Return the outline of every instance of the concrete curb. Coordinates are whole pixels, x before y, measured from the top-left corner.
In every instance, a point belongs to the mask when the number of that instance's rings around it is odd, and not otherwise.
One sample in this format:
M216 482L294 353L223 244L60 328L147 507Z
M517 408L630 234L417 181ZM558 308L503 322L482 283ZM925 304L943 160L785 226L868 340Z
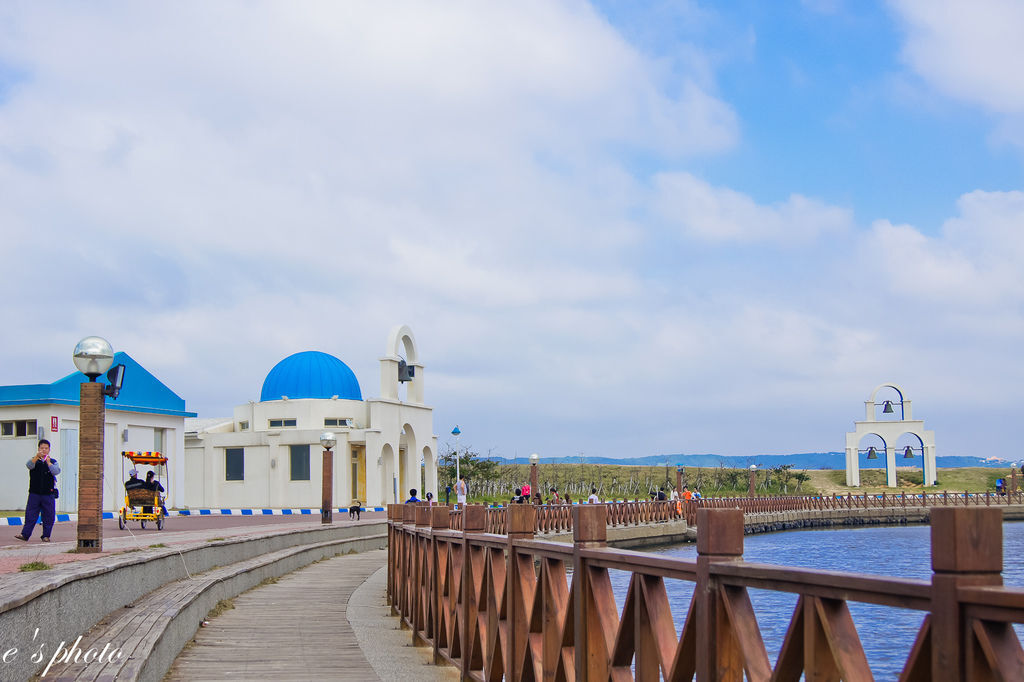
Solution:
M321 515L321 508L299 508L270 509L264 508L231 508L205 509L189 510L169 510L167 517L182 516L197 516L220 515L251 516L286 515ZM4 517L0 519L0 525L4 520L8 526L24 526L24 517ZM56 522L62 522L77 521L78 514L56 514ZM102 512L102 519L117 519L117 512ZM367 508L362 508L362 512L381 512L386 511L384 507ZM341 507L332 510L338 513L348 513L349 508ZM41 524L41 518L36 521Z

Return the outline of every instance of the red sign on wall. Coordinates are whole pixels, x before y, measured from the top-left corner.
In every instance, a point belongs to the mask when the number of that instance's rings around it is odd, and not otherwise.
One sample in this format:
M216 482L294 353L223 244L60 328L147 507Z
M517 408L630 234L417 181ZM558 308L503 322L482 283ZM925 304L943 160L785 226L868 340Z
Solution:
M51 432L57 433L59 429L58 430L59 421L57 416L51 416Z

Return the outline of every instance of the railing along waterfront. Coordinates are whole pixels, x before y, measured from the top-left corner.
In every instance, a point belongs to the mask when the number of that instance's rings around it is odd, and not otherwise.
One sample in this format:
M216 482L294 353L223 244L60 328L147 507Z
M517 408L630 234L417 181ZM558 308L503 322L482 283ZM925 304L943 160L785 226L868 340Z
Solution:
M571 506L573 545L535 540L538 507L514 504L505 510L506 535L487 532L488 510L479 504L465 507L459 531L449 529L449 508L389 504L388 599L393 611L411 629L413 644L432 647L436 662L446 661L460 668L463 679L488 680L725 680L868 680L874 679L847 604L851 601L926 612L917 637L907 656L900 680L1024 680L1024 652L1012 624L1024 622L1024 589L1002 586L1002 510L982 505L938 507L931 511L932 577L930 581L756 564L743 561L743 510L703 508L697 510L697 559L672 558L606 547L609 507L599 504ZM770 662L748 593L750 587L799 595L782 647L774 664ZM680 633L673 624L665 581L694 582L693 598ZM608 571L614 569L632 574L622 610L617 608Z
M1024 492L1019 491L1005 494L987 493L958 493L946 491L938 493L916 494L893 494L809 496L729 497L674 501L634 500L606 502L608 525L612 527L680 520L685 520L690 526L695 523L698 509L737 508L748 514L811 510L910 508L958 506L995 506L1015 504L1024 504ZM537 505L535 533L572 532L572 505ZM507 509L517 505L487 508L485 531L491 533L504 534L506 530ZM453 508L449 513L449 529L462 530L462 511Z

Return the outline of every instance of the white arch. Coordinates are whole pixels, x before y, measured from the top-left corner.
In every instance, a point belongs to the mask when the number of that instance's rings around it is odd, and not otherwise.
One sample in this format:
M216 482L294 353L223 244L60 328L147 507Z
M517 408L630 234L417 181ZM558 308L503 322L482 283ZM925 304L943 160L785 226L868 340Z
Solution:
M400 325L392 329L389 335L385 355L380 359L381 367L381 397L387 400L399 401L399 366L404 352L406 363L413 375L407 386L407 402L422 406L424 398L423 366L419 361L418 349L412 330L406 325Z
M405 359L410 364L418 363L418 354L417 347L413 333L411 329L408 325L400 325L393 328L389 334L388 345L384 355L396 356L400 356L404 353Z
M925 430L923 420L912 420L911 401L907 398L901 387L894 383L883 383L876 387L865 402L865 420L855 422L855 431L846 433L846 475L847 485L860 486L858 451L860 442L865 436L873 434L882 439L886 454L886 486L896 487L896 461L895 444L901 436L908 433L917 437L923 450L924 485L933 485L937 483L937 471L935 457L935 440L934 431ZM899 404L901 408L901 419L881 420L876 419L875 409L878 392L884 388L891 388L899 394Z

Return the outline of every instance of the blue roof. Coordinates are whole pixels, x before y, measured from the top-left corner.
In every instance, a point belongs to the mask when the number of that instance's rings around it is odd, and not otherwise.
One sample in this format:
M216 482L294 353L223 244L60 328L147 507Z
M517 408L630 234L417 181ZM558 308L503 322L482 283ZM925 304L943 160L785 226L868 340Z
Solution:
M260 402L278 400L285 396L291 399L311 398L318 399L329 399L336 396L340 399L362 400L361 391L357 380L351 369L339 359L329 354L317 351L306 351L291 355L278 363L268 374L262 386Z
M114 356L114 364L123 364L125 368L123 386L116 401L109 397L105 399L107 409L188 417L195 417L198 413L185 411L185 401L156 378L126 353L117 351ZM80 394L79 384L89 381L85 375L76 371L50 384L0 386L0 406L13 405L56 404L78 405ZM97 380L104 384L108 383L104 375Z

